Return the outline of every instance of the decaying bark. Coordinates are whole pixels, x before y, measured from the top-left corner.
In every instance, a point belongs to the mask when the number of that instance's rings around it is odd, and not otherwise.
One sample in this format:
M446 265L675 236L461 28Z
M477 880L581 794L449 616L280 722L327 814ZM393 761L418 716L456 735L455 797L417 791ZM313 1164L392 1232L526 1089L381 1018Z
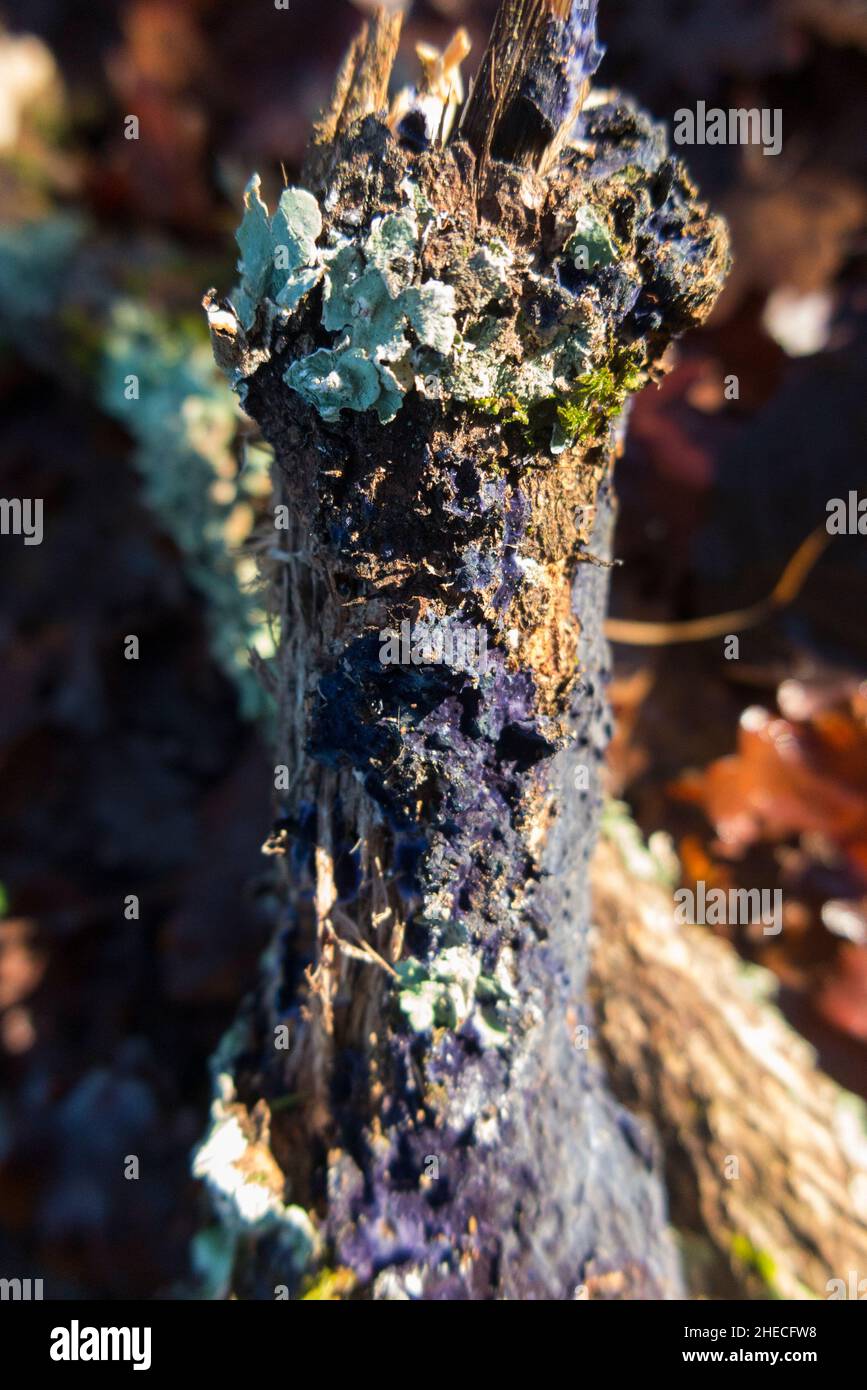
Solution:
M593 864L594 926L590 990L595 1020L593 1034L610 1070L620 1099L654 1126L664 1147L670 1217L682 1236L693 1291L717 1297L850 1298L867 1268L867 1142L863 1106L818 1071L812 1051L772 1006L772 977L741 965L733 948L706 929L676 923L670 893L653 881L653 860L639 845L637 829L622 821L615 839L602 839Z
M538 169L550 168L572 130L602 55L596 41L596 0L578 6L567 0L503 0L497 15L491 41L483 59L461 119L461 134L474 151L483 169L489 158Z
M270 850L284 867L285 922L263 964L262 983L215 1059L214 1125L196 1160L231 1238L221 1283L242 1297L296 1296L573 1298L577 1288L621 1298L676 1296L683 1286L666 1219L661 1166L647 1134L612 1097L602 1065L575 1041L587 1007L588 865L600 812L599 765L608 732L603 624L612 519L611 462L624 401L652 372L671 336L707 314L726 271L726 239L649 120L619 99L586 104L578 144L567 138L595 62L594 7L573 24L560 1L503 8L509 23L533 22L534 68L513 64L498 100L481 109L478 82L463 127L443 144L447 123L428 96L390 121L382 105L397 34L382 16L355 44L316 132L302 190L286 189L272 217L251 182L240 238L242 282L229 300L206 299L217 356L276 453L281 621L279 764L286 768ZM496 89L502 23L481 70Z
M336 142L357 122L386 108L388 104L388 85L399 42L402 19L399 13L391 14L382 10L377 12L372 23L363 25L348 51L337 77L329 104L315 125L308 169L318 180L323 177L323 158L335 151Z

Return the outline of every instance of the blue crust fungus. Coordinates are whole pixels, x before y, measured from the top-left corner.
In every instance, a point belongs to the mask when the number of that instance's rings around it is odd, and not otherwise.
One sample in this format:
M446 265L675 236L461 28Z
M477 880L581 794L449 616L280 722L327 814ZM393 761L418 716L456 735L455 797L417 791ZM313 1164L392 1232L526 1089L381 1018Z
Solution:
M243 1297L289 1282L299 1298L322 1271L350 1271L355 1296L390 1298L568 1297L592 1275L614 1273L621 1297L660 1296L680 1289L655 1160L635 1145L592 1055L573 1041L585 1010L587 868L600 808L599 766L606 738L605 567L581 561L610 554L612 449L628 395L657 375L666 344L710 310L727 265L725 228L702 207L682 166L668 156L663 130L625 100L590 94L578 129L547 162L498 158L506 135L480 153L457 123L448 142L431 135L432 62L423 121L412 122L412 101L389 119L368 58L387 49L383 16L351 55L316 134L302 188L285 188L271 214L253 178L239 235L239 286L227 299L206 296L215 354L275 453L285 514L279 763L287 765L268 848L284 869L285 917L242 1016L245 1039L221 1084L269 1120L269 1145L283 1178L282 1205L305 1210L315 1231L309 1270L294 1275L267 1231L234 1270L233 1288ZM487 659L401 659L401 627L437 640L436 652L484 650ZM578 763L589 767L591 791L571 794ZM442 638L484 634L475 648ZM599 55L588 42L583 59L591 70ZM520 98L545 103L531 83Z

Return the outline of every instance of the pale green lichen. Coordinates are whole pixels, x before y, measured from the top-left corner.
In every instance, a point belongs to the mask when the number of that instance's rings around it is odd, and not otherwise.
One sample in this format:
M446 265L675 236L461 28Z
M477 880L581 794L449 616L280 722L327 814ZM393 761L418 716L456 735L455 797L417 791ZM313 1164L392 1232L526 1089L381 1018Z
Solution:
M274 635L261 597L256 588L255 562L236 552L230 538L233 523L251 524L256 498L268 488L269 456L263 449L248 449L243 472L239 475L233 451L238 425L238 407L215 370L209 347L197 324L174 325L142 307L124 301L115 305L102 346L100 397L105 410L125 425L135 441L134 463L142 479L144 499L181 550L189 578L206 599L210 640L215 659L236 685L245 717L262 717L270 708L265 690L249 664L252 649L265 661L274 654Z
M655 882L667 889L673 888L680 878L680 865L670 837L660 838L660 832L656 832L646 844L640 829L634 820L627 803L614 799L606 799L603 804L601 823L601 833L619 852L627 869L636 878Z
M438 1028L455 1030L468 1027L482 1046L505 1046L509 1036L510 1011L514 1000L514 992L504 964L494 977L483 974L479 957L466 946L452 946L446 948L430 961L411 959L400 962L395 968L400 981L397 996L398 1008L413 1032L422 1033Z
M568 394L575 380L575 373L584 371L591 359L589 338L579 330L563 332L551 346L534 352L527 352L520 363L516 363L507 330L502 321L491 316L472 326L472 330L456 340L453 354L446 373L448 391L455 399L491 413L528 423L532 407Z
M402 186L406 207L376 217L351 240L330 229L322 246L323 220L315 198L303 189L285 188L273 218L261 198L258 175L252 178L245 193L245 213L238 235L241 282L233 298L242 326L249 331L259 315L266 333L297 308L312 288L322 285L321 324L333 341L290 362L283 380L327 421L336 424L343 411L376 411L383 424L392 421L412 388L428 398L465 404L510 423L531 427L537 444L544 438L554 453L604 436L638 379L606 366L607 346L601 337L603 317L576 296L566 295L558 281L561 264L592 272L613 265L621 251L602 213L588 204L578 210L562 251L546 274L525 267L527 281L561 304L553 324L540 337L509 310L515 297L515 253L496 236L459 250L457 269L446 270L444 279L421 280L420 250L434 210L409 179ZM460 287L463 320L458 329L454 276Z
M290 1229L305 1263L317 1244L316 1233L306 1212L301 1208L285 1204L275 1186L271 1174L257 1171L253 1146L245 1134L238 1113L234 1084L229 1073L222 1073L217 1079L218 1092L211 1106L211 1125L208 1133L196 1152L193 1163L193 1175L206 1182L213 1199L228 1225L239 1232L260 1234L275 1228Z
M84 220L74 214L63 213L14 226L0 228L0 302L3 306L4 338L8 336L10 327L16 335L19 327L32 326L33 320L51 316L60 296L64 277L68 275L71 260L81 244L86 230Z
M576 308L574 320L566 322L554 332L549 342L533 344L530 334L526 334L520 355L516 355L513 329L508 318L489 311L470 321L457 337L443 374L446 394L506 422L528 426L556 452L584 436L580 427L585 421L557 413L557 407L569 404L588 380L592 363L604 353L604 344L590 317ZM505 248L489 246L476 253L470 261L487 304L504 303L510 292L507 277L510 260ZM605 425L600 416L594 415L594 426ZM536 277L541 289L548 283L545 277Z
M414 380L413 353L417 346L445 356L451 349L456 333L454 288L436 280L413 284L419 240L418 221L412 210L376 219L360 248L346 242L327 253L322 316L323 327L338 336L334 349L321 349L292 363L285 373L285 382L316 408L325 421L336 421L343 409L362 411L375 407L383 423L394 418Z
M482 246L469 257L469 267L482 294L489 302L503 303L508 300L510 292L508 273L514 262L514 256L505 243L494 237L486 244Z
M592 209L588 204L576 211L574 230L565 243L564 252L573 262L577 269L591 270L613 264L618 254L617 248L606 223L600 214Z
M267 209L259 194L259 175L253 175L244 193L245 213L235 237L242 254L237 266L242 281L232 297L244 328L252 326L259 301L270 287L270 279L273 266L273 245L270 221Z
M382 380L375 366L360 350L350 349L341 353L321 349L294 362L285 374L285 381L300 395L316 407L323 419L336 422L343 408L365 411L378 401L382 390ZM390 399L385 410L390 410L393 403Z
M236 1238L230 1230L218 1223L197 1232L191 1243L190 1259L195 1280L197 1297L203 1301L222 1301L227 1297L230 1289L237 1244Z
M379 273L389 295L395 299L412 282L419 240L418 222L412 211L400 214L391 214L374 219L371 230L364 243L364 258L367 265Z
M297 188L285 188L272 218L261 196L259 175L255 173L248 184L244 194L245 214L236 236L241 253L238 265L241 281L233 296L233 301L243 328L252 328L260 302L268 299L287 312L295 309L305 294L320 281L325 266L316 243L322 231L322 218L317 201L308 191Z
M245 214L238 232L240 283L231 298L243 328L250 331L263 304L267 315L290 314L320 281L324 281L321 323L335 342L293 361L284 374L285 382L330 422L338 421L342 409L362 412L375 407L383 423L394 418L414 380L413 352L419 348L441 355L449 354L456 334L454 289L434 279L416 283L420 239L417 205L375 218L359 246L333 234L328 245L319 247L323 221L316 199L304 189L285 188L272 218L261 197L259 176L254 174L245 192Z

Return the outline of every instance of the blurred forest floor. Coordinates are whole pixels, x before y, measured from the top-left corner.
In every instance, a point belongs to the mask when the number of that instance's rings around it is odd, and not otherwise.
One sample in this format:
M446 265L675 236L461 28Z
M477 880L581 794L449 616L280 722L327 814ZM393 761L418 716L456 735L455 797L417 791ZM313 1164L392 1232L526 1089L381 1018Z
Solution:
M269 760L254 687L237 660L247 640L268 648L260 597L246 591L268 474L211 363L200 294L231 284L241 188L256 167L270 192L297 174L308 131L364 4L294 0L287 11L207 0L96 0L88 7L6 0L0 37L0 495L45 498L44 544L2 547L0 865L6 919L0 922L0 1271L46 1279L46 1296L143 1297L190 1289L189 1243L204 1216L188 1164L207 1111L207 1059L252 979L274 913L267 859ZM736 608L768 593L798 541L824 519L827 500L864 487L863 443L867 434L867 146L867 19L862 5L831 0L602 1L601 30L609 51L598 78L630 91L661 120L694 102L783 109L783 154L714 146L682 151L704 195L730 217L737 267L710 325L684 340L662 385L636 401L618 477L621 510L611 612L627 618L677 619ZM867 1096L867 562L860 537L836 539L791 611L741 638L739 661L726 661L720 641L651 651L616 647L611 792L629 802L643 831L679 857L681 882L784 889L785 927L781 937L738 936L737 948L778 975L784 1011L842 1085ZM402 49L406 82L412 80L414 40L444 44L459 23L471 31L474 63L485 45L495 0L427 0L412 7ZM131 372L142 380L141 411L126 410L122 384ZM125 895L141 896L141 920L124 919ZM124 661L124 636L140 637L141 660ZM141 1159L134 1188L122 1175L127 1154ZM124 138L127 115L139 116L138 140ZM736 374L740 398L726 400L724 380ZM223 542L247 546L233 562Z

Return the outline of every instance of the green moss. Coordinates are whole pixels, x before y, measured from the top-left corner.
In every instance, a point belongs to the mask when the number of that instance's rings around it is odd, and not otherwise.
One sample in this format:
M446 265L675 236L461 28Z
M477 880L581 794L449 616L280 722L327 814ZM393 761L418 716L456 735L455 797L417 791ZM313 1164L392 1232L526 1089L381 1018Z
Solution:
M732 1253L737 1261L758 1277L771 1295L776 1296L777 1267L771 1255L755 1247L749 1237L738 1232L732 1237L731 1244Z
M272 1115L295 1109L301 1102L302 1098L299 1092L286 1094L269 1100L268 1104Z
M341 1301L355 1290L357 1284L357 1278L353 1271L345 1267L333 1269L326 1267L305 1281L302 1301Z
M582 374L567 392L552 390L533 399L521 399L513 393L475 397L471 403L479 410L509 424L518 424L525 428L529 443L540 446L550 443L552 452L558 453L577 443L589 443L604 436L611 421L617 418L623 409L628 394L640 385L640 374L630 371L619 376L611 367L603 366Z
M644 186L647 181L647 173L639 164L629 163L619 170L619 177L623 179L629 186Z
M530 425L530 417L527 407L520 402L513 394L500 397L481 397L474 402L475 406L483 412L500 419L505 423L515 423L525 426Z
M604 365L588 372L578 378L573 389L558 401L556 407L556 421L551 446L553 452L560 452L576 443L589 443L604 437L612 420L616 419L623 410L628 395L638 389L642 383L642 374L638 362L632 354L622 353L619 357L615 354L610 365Z

